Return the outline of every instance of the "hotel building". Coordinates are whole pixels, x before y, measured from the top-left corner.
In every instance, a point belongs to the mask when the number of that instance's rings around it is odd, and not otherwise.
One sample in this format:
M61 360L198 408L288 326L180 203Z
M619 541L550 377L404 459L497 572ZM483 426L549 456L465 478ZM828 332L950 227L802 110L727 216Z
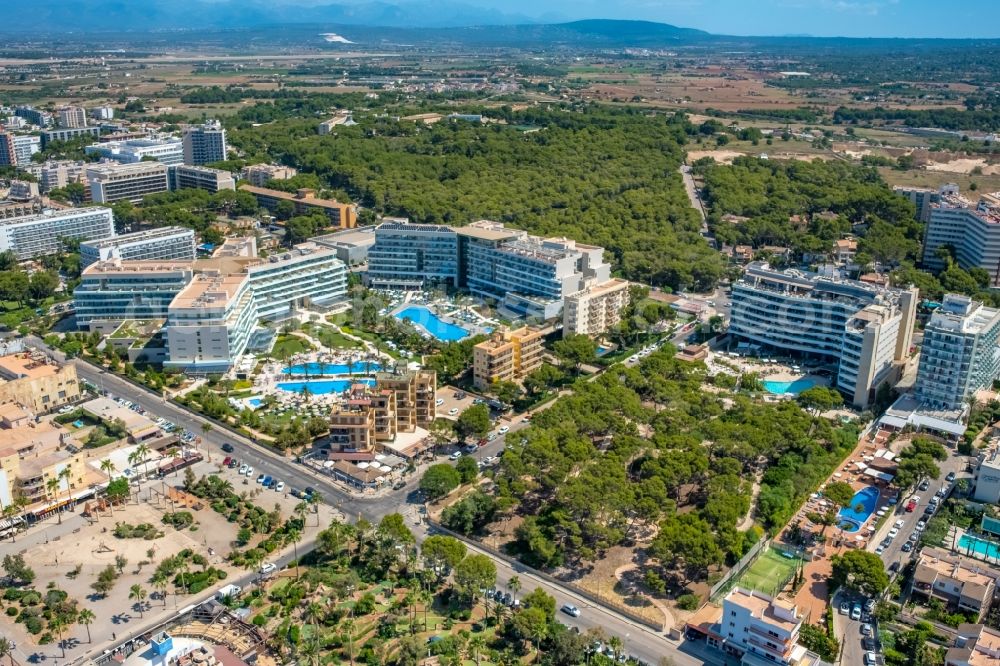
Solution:
M80 246L81 262L84 268L96 262L113 260L156 261L170 260L191 261L195 260L195 234L193 229L181 227L161 227L120 235L100 240L82 242Z
M75 315L77 325L84 330L113 331L122 321L130 319L136 320L167 319L170 305L178 294L191 283L194 273L191 262L109 260L92 263L83 271L80 282L74 291Z
M944 269L944 261L937 256L938 249L946 246L954 248L955 258L958 264L965 269L976 267L984 269L990 276L990 286L1000 288L1000 200L997 196L987 195L976 205L963 197L956 195L941 196L938 203L932 205L924 239L923 266L935 270Z
M183 150L181 140L173 137L165 138L144 137L118 141L108 141L86 146L84 150L87 155L96 155L103 159L109 159L120 163L129 164L152 160L168 165L176 165L183 164Z
M41 146L43 150L53 141L68 141L82 137L88 136L96 138L100 136L101 132L101 128L97 126L86 126L88 127L68 128L63 128L41 131Z
M991 386L994 380L1000 378L1000 310L986 307L966 296L948 293L925 327L923 342L915 389L916 398L927 408L946 410L963 409L966 400L980 390Z
M74 401L79 397L80 393L75 366L71 364L61 365L40 353L26 353L8 354L0 357L0 403L15 402L37 413L44 413Z
M41 141L38 136L26 135L18 135L0 131L0 166L22 166L31 164L32 155L41 151Z
M938 203L942 197L959 195L959 189L957 184L952 183L943 185L937 189L919 187L897 186L893 187L893 191L907 199L916 206L916 219L926 224L930 219L932 204Z
M67 106L57 109L58 126L64 128L82 128L87 127L87 115L86 111L83 107L75 106Z
M20 261L57 253L63 250L66 239L90 240L109 238L115 234L112 210L107 208L89 207L85 208L46 211L39 214L0 220L0 251L12 250Z
M524 327L514 330L505 329L494 332L490 339L473 346L473 362L474 384L478 390L487 390L493 383L502 381L519 382L542 364L543 345L544 335L540 330L532 327Z
M580 244L565 238L542 238L528 235L525 231L504 228L502 224L484 220L459 228L437 225L412 224L404 220L389 220L376 228L374 245L368 251L368 280L373 287L414 289L438 282L465 289L476 295L496 299L501 310L515 315L543 319L553 319L562 313L565 298L594 284L603 285L610 281L610 266L603 261L603 248Z
M195 125L185 128L182 141L183 147L183 163L189 165L202 165L227 160L227 154L226 131L218 121L212 120L200 125Z
M881 383L897 381L909 353L918 297L916 290L892 290L857 281L836 279L796 270L777 271L761 261L749 264L741 279L733 285L730 334L735 338L752 344L834 363L838 366L836 386L852 405L862 408L871 403Z
M954 646L949 648L945 655L944 666L997 666L1000 662L1000 631L992 627L980 624L960 624L955 631L955 641Z
M222 190L235 190L235 181L230 173L226 171L200 166L179 165L170 168L170 181L171 189L175 190L188 188L205 190L215 194Z
M331 200L316 198L314 190L307 188L299 189L295 194L266 188L243 184L238 188L255 196L259 205L273 213L281 201L288 201L294 206L294 215L306 215L316 212L321 212L326 215L332 226L342 229L348 229L356 227L356 206Z
M99 203L111 203L122 200L127 200L133 203L140 203L147 194L169 191L168 166L159 162L141 162L132 164L115 164L105 163L86 169L92 201Z

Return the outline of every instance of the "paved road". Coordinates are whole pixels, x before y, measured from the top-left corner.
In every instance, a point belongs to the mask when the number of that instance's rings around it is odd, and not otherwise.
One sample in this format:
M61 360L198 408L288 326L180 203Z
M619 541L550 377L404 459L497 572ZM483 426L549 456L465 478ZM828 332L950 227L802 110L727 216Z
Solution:
M411 478L404 488L392 493L371 498L356 496L346 492L319 474L245 438L214 429L203 434L203 448L208 448L213 458L226 456L219 447L225 442L232 443L236 449L234 455L253 464L257 471L272 475L296 487L312 486L321 492L325 502L336 507L349 517L362 517L376 523L383 515L399 511L406 516L420 542L427 534L425 526L419 524L419 506L414 492L419 482L416 477ZM560 606L565 602L573 603L583 611L579 619L563 615L560 620L583 631L598 627L608 635L619 635L627 643L628 653L654 665L661 657L669 656L680 666L723 663L721 655L712 652L705 654L702 644L685 644L681 646L607 608L596 606L566 589L536 578L518 565L511 566L494 557L498 570L498 581L505 583L515 573L521 578L525 591L539 586L556 598ZM78 375L103 390L141 405L145 409L195 433L202 433L202 418L120 378L81 361L76 361ZM504 447L504 437L499 437L482 449L481 455L495 455ZM524 423L515 423L508 436L525 427Z

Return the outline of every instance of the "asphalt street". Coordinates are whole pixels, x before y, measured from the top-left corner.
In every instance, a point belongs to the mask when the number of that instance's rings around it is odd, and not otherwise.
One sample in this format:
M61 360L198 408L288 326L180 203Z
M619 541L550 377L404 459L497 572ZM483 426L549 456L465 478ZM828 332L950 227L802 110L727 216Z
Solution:
M201 451L215 459L227 456L220 448L223 443L231 443L236 451L232 455L254 466L257 473L269 474L296 488L313 487L321 493L324 502L335 507L353 520L362 517L376 524L386 514L398 512L406 516L419 541L427 536L427 528L420 521L420 505L415 492L420 481L415 474L402 489L372 497L361 497L345 491L325 477L294 461L238 435L216 428L206 432L202 430L204 419L142 388L78 359L75 363L79 377L112 395L137 403L153 414L166 418L179 426L202 436ZM567 589L550 583L534 575L525 567L491 556L498 568L498 585L503 585L515 573L521 579L524 592L539 586L557 599L558 604L572 603L583 611L578 619L561 613L560 621L586 632L590 628L599 629L608 636L617 635L623 639L628 653L650 664L657 664L662 657L671 657L678 666L724 663L719 653L705 653L701 643L679 645L604 606L597 606ZM499 436L480 450L477 456L497 455L504 447L504 436ZM511 426L510 436L527 425L519 421Z

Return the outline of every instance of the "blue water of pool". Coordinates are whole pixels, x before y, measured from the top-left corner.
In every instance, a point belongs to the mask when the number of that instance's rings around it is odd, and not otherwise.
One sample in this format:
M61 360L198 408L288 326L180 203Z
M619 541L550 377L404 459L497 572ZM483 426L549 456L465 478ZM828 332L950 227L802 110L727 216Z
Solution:
M360 379L356 380L344 379L336 380L321 380L297 382L282 382L277 384L278 388L285 391L297 393L302 393L307 386L309 391L312 395L323 395L331 393L342 393L348 389L354 383L362 383L373 387L376 381L369 379Z
M858 531L875 510L881 492L875 486L867 486L859 491L853 496L849 505L841 508L838 515L841 529L848 532ZM860 505L861 511L856 510Z
M283 374L288 374L329 375L336 375L359 374L370 372L375 372L380 370L380 365L374 362L366 363L358 361L351 364L333 364L313 362L302 364L293 365L282 370Z
M73 426L79 429L80 428L84 427L85 425L84 421L80 420L77 420L73 422Z
M1000 559L1000 546L995 542L979 538L971 535L965 534L959 539L956 550L960 553L974 554L983 559L996 561Z
M260 407L262 404L262 400L259 398L252 398L248 399L248 404L254 407Z
M777 395L796 395L806 390L822 383L822 379L806 376L793 381L772 381L768 380L763 382L764 389L768 392Z
M421 328L440 341L451 342L461 340L469 335L469 331L459 326L444 321L437 316L427 308L422 306L409 306L394 315L399 320L408 320L417 327Z

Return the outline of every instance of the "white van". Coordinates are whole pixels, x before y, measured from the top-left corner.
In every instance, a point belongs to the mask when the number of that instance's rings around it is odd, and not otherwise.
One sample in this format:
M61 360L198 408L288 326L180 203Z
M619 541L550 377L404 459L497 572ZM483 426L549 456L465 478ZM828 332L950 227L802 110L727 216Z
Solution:
M242 592L242 588L240 586L233 584L229 584L219 589L215 594L215 598L222 601L228 597L233 597L237 596Z

